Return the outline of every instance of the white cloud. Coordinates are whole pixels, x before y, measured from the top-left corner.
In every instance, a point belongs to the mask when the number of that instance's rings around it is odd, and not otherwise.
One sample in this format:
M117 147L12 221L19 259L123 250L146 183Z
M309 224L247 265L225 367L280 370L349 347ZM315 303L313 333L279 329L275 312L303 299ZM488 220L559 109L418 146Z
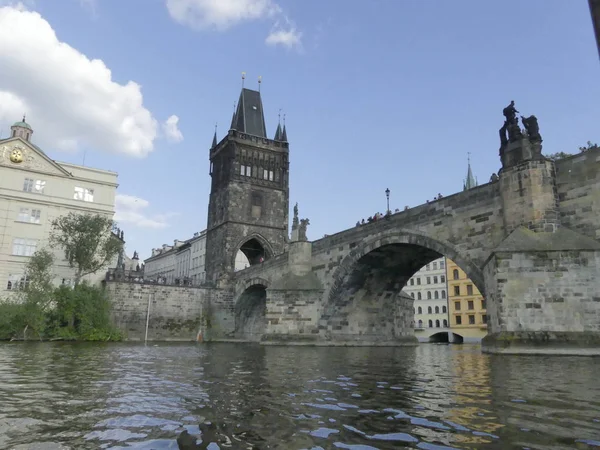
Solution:
M178 127L179 117L176 115L171 115L165 122L163 125L163 129L167 139L175 143L183 141L183 135Z
M0 123L9 123L19 120L23 113L27 113L28 121L34 129L34 141L43 148L71 151L87 146L97 150L143 157L152 151L158 134L158 124L149 110L144 107L140 84L130 81L122 85L113 80L111 70L100 59L90 59L66 43L59 41L53 28L39 13L15 7L0 7L0 98Z
M267 37L265 41L268 45L276 46L281 45L290 49L295 47L300 48L301 46L301 41L302 33L298 31L293 27L287 30L279 29L273 30Z
M290 47L299 46L302 34L294 28L283 14L282 8L273 0L166 0L166 6L171 17L177 22L195 29L216 29L222 31L243 22L269 18L276 20L283 17L288 24L288 29L284 30L279 28L271 33L267 38L267 44L272 45L281 44Z
M129 224L138 228L161 229L167 228L170 225L168 220L178 215L177 213L171 213L152 215L147 215L145 210L149 207L149 203L147 200L134 196L121 194L116 194L115 203L116 210L114 220L118 223Z
M190 26L194 28L215 28L220 30L224 30L241 22L260 19L271 16L280 12L279 6L272 0L166 0L166 5L170 15L173 19L182 24Z

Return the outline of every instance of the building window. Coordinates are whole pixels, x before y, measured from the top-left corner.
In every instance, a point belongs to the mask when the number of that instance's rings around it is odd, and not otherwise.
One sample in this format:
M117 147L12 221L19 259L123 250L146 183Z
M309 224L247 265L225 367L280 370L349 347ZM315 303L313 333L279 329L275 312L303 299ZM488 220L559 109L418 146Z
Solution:
M445 263L442 259L442 261L440 261L440 269L444 269L445 267Z
M447 291L443 290L441 292L441 298L444 299L446 298L446 292Z
M468 303L468 308L469 310L473 310L474 308L474 302L471 300L469 300Z
M420 320L418 321L419 327L419 328L423 328L423 322L424 321Z
M436 328L440 328L440 321L438 320L435 321Z
M37 209L21 208L20 209L17 221L22 222L40 224L40 219L41 211Z
M437 262L433 262L432 265L433 270L437 270Z
M94 191L91 189L84 188L80 187L75 187L74 192L74 199L77 200L88 202L93 202L94 200Z
M274 172L270 170L265 169L263 172L263 178L264 180L273 181L274 177Z
M429 290L427 293L427 299L430 300L432 298L431 293Z
M31 256L35 253L37 245L37 240L18 238L13 239L13 245L12 254L18 256Z
M475 324L475 317L474 315L470 315L468 316L469 322L469 324Z
M252 167L250 166L246 166L246 175L247 177L251 177L252 175Z
M417 281L417 285L420 285L421 283L421 281L419 277L418 277L416 281Z
M487 300L483 299L481 301L481 309L485 310L486 308L486 301Z
M428 277L426 278L427 284L431 284L431 277Z
M439 294L438 291L434 291L434 299L438 299L439 298Z
M432 314L432 308L430 305L428 308L428 314Z
M459 273L458 269L454 269L453 272L453 278L454 280L458 280L459 278Z
M422 298L421 292L418 292L417 295L417 299L419 300L423 299Z
M461 316L457 316L456 315L455 320L456 325L460 325L462 324L462 320Z
M471 284L467 285L467 295L473 295L473 285L469 285Z
M426 270L429 271L430 269L430 264L427 264L426 266Z
M36 180L28 178L25 178L23 187L23 191L28 192L40 194L44 194L45 183L47 183L43 180Z
M6 289L9 290L18 290L22 289L27 286L28 282L27 278L25 276L19 275L9 274Z
M443 322L443 327L446 328L448 327L448 323L446 319L444 319Z
M412 277L410 280L410 284L411 286L414 285L414 280Z
M455 304L455 309L456 311L460 311L461 309L460 301L456 301Z
M431 320L428 321L429 328L433 328L433 321Z
M440 281L441 283L445 283L446 282L445 275L441 275L440 277Z
M438 314L439 314L439 306L435 306L435 313Z
M422 314L422 307L419 306L418 309L418 314Z
M437 284L438 282L438 277L436 276L434 276L433 279L434 284Z
M460 296L460 286L454 286L454 295L456 296Z
M482 322L483 324L487 324L487 316L488 315L484 314L482 316Z
M442 306L442 313L447 313L447 308L446 306Z
M414 293L415 292L411 292L410 294L413 299L415 298Z
M246 166L244 165L240 165L240 174L241 176L245 176L245 170Z

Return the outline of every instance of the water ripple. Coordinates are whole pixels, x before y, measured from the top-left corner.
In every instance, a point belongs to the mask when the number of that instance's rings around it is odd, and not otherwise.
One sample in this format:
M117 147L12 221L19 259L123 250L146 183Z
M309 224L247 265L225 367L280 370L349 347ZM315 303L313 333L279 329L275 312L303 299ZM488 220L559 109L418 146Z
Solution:
M165 345L38 343L0 344L0 448L29 449L177 449L176 438L184 429L194 438L226 448L346 449L359 450L407 448L427 450L505 448L595 449L600 447L600 387L596 380L600 362L595 358L484 356L476 346L423 345L416 348L292 348L243 345Z

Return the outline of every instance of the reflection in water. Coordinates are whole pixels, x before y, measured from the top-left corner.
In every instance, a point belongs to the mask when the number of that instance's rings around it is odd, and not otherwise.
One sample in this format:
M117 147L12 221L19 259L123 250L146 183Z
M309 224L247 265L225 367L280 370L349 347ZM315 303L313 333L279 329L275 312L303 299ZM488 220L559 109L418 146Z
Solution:
M174 345L21 343L0 345L0 448L22 449L39 448L59 449L116 448L158 449L177 448L175 438L184 428L194 435L211 434L210 440L221 440L222 448L339 449L456 448L482 449L515 448L548 449L594 448L600 435L600 386L597 382L600 361L595 358L484 356L476 346L423 345L411 348L362 348L264 347L253 345Z

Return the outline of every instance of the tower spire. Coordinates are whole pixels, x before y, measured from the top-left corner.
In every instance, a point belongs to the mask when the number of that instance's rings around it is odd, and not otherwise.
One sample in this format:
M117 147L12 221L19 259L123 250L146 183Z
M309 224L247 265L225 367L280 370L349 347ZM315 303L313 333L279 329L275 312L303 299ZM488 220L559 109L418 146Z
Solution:
M463 191L470 189L477 186L477 182L473 175L470 163L470 152L468 152L468 165L467 176L463 184Z
M215 123L215 129L212 144L211 148L212 148L216 147L217 143L217 127L218 123Z
M281 136L281 141L286 142L288 142L286 126L286 116L284 113L283 118L283 130Z
M281 108L279 109L278 118L278 123L274 138L274 140L279 141L283 140L282 139L281 117Z

